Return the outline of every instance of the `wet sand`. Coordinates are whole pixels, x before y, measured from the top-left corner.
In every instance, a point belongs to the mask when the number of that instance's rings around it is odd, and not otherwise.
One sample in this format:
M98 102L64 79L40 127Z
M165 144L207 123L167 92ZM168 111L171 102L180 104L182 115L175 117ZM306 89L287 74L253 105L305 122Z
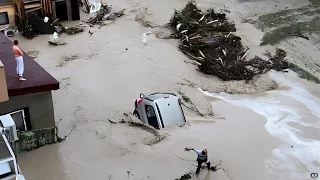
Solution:
M247 84L243 82L222 82L215 78L205 76L198 72L189 59L176 49L177 41L158 39L152 34L148 36L147 46L142 42L141 34L151 31L155 34L160 28L144 27L134 19L138 15L143 16L145 21L150 21L155 26L167 23L173 12L174 8L180 8L185 5L185 1L113 1L107 1L116 9L127 8L124 17L120 18L110 25L100 29L87 27L84 33L71 36L64 34L59 38L68 44L64 46L52 47L47 44L48 36L40 36L30 41L16 36L25 51L40 51L36 61L60 81L62 85L60 90L53 93L56 120L60 136L70 135L64 142L44 147L34 151L26 153L18 157L18 163L27 179L40 180L46 180L123 179L137 179L168 180L177 178L185 173L196 171L195 153L189 152L183 152L184 147L208 148L214 163L222 159L222 165L226 172L221 171L208 173L204 169L198 179L245 179L249 180L264 179L278 179L285 170L275 171L276 167L270 167L269 161L274 160L274 149L279 149L283 144L279 137L273 136L266 129L267 118L247 107L238 107L233 104L208 97L209 106L215 114L214 121L198 117L192 112L187 112L188 125L181 128L175 127L164 130L168 138L153 146L143 145L144 140L153 136L140 129L118 124L110 124L108 119L116 121L122 117L123 112L132 112L134 100L138 97L141 92L146 94L156 92L177 92L183 84L190 84L212 92L251 93L264 92L274 85L270 76L264 75ZM241 3L237 1L214 1L204 0L199 2L199 6L203 8L212 7L222 8L225 4L231 11L230 17L238 26L238 34L242 37L245 44L251 48L248 57L265 52L265 48L259 47L263 33L250 24L241 22L241 18L262 11L267 3L262 3L258 6L253 2ZM301 107L291 99L285 101ZM93 31L93 35L87 34L88 30ZM74 25L80 22L67 22ZM315 121L314 117L310 117L311 121ZM287 0L288 4L294 2ZM294 126L301 126L296 124L290 124ZM270 8L275 6L271 3Z

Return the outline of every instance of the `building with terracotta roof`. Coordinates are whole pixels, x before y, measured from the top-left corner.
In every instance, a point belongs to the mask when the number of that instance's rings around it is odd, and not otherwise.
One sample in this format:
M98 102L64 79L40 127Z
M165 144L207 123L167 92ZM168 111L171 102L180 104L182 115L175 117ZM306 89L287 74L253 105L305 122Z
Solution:
M54 108L53 109L52 90L59 90L59 82L53 77L26 53L23 56L25 69L24 76L27 80L25 81L19 81L17 77L16 68L16 62L12 50L13 43L2 33L0 33L0 110L0 115L10 114L16 123L16 127L19 131L23 131L46 128L55 127Z

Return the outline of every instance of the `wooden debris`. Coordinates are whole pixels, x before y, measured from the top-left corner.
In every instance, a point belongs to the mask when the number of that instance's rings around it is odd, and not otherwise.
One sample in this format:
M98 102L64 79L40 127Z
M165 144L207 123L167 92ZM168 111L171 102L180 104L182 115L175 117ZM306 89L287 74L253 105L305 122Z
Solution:
M138 121L134 121L134 119L132 119L132 117L125 113L124 112L124 116L127 118L129 118L129 120L127 120L121 119L120 121L116 122L109 119L107 120L112 124L119 124L117 123L124 124L128 124L126 125L137 127L142 129L153 134L156 137L153 139L151 139L147 142L145 142L146 145L150 145L150 146L155 144L161 141L167 137L163 135L162 135L153 127L149 125L143 124L143 123Z
M87 23L92 24L98 24L100 25L105 19L105 15L109 14L111 11L111 6L106 5L108 4L103 4L98 12L95 13L97 14L93 17L91 17L88 21L87 19Z
M64 32L65 32L69 35L71 35L79 33L84 31L83 27L79 26L75 26L73 27L69 27L71 28L65 27L64 28Z
M61 43L52 41L48 41L49 44L51 45L58 46L62 45L66 45L68 43Z
M192 178L193 177L189 174L191 173L188 173L183 175L179 178L174 179L176 180L188 180Z
M117 18L123 16L124 14L125 9L122 10L114 13L111 13L112 7L106 4L102 4L100 9L96 14L94 17L92 17L85 22L89 24L90 25L99 25L100 27L106 24L102 23L106 20L113 20L113 21Z
M256 56L256 57L250 60L246 60L248 48L244 48L241 42L241 38L233 34L237 30L233 22L229 22L225 13L219 12L215 12L212 8L204 12L198 9L195 2L190 2L180 11L175 11L173 16L170 21L169 25L180 40L179 49L192 59L198 62L200 71L206 74L216 76L225 81L234 80L251 80L255 75L265 73L272 69L279 71L289 68L289 63L284 59L286 56L286 52L278 48L276 55L272 57L267 61Z
M81 5L82 3L85 7L84 13L85 11L85 13L89 13L90 11L90 5L88 1L89 0L81 0Z

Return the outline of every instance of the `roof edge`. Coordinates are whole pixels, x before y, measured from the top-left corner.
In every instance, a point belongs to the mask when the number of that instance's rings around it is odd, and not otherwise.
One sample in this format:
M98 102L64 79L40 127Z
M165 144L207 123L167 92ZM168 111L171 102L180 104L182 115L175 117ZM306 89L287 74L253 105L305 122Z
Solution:
M20 89L14 89L8 90L8 93L9 97L19 96L31 94L35 94L45 92L56 90L59 90L60 88L59 81L58 83L45 85L33 87Z

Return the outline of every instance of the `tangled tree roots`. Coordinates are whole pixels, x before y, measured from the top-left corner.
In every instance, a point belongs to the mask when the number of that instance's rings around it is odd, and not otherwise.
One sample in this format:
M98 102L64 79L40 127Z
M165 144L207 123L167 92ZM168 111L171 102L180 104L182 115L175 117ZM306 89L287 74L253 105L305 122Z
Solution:
M267 61L256 56L255 58L248 60L245 59L248 48L244 48L241 42L241 38L231 33L236 31L236 28L233 22L229 22L225 13L218 13L211 9L204 12L198 9L195 2L190 2L180 11L176 10L168 25L174 30L176 37L180 39L180 50L192 59L196 60L199 65L199 70L205 74L214 75L225 81L232 80L251 80L255 75L264 73L272 69L279 71L289 68L289 63L284 59L286 56L286 52L280 49L277 50L276 55L272 57Z

